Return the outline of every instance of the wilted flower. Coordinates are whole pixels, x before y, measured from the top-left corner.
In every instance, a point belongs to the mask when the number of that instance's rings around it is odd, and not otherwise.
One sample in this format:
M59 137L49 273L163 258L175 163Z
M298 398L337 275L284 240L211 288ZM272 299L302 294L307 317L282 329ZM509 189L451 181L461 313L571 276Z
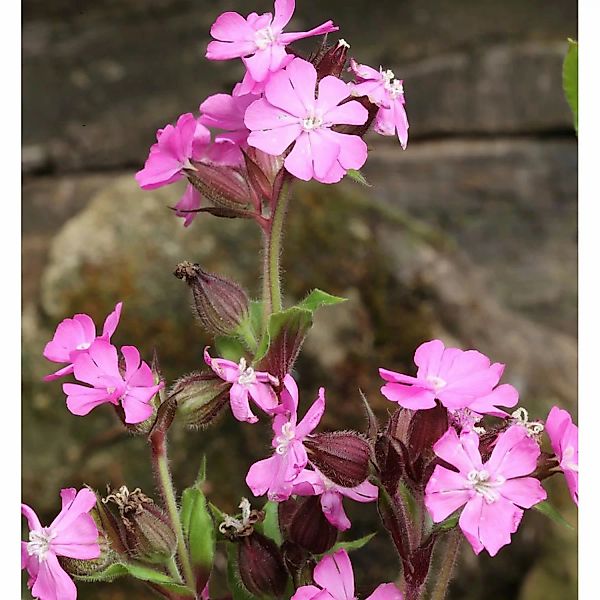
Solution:
M216 41L209 42L205 57L211 60L227 60L241 57L250 75L254 82L262 82L272 73L281 68L287 57L285 46L298 40L339 30L331 20L307 32L283 33L283 29L290 21L295 9L295 0L275 0L273 13L260 14L252 13L246 18L235 12L225 12L219 16L211 28L211 35Z
M79 356L74 365L74 376L79 381L91 385L92 387L70 383L63 384L63 390L67 396L67 407L74 415L86 415L97 406L106 403L110 403L116 406L121 405L124 411L126 424L135 424L144 421L152 415L154 408L150 402L153 396L164 386L164 381L155 385L153 372L146 362L142 361L138 349L132 346L122 346L121 351L125 361L125 373L120 372L117 349L105 340L99 339L94 342L86 353Z
M245 118L246 125L251 131L247 144L272 155L282 155L290 145L295 144L284 163L286 170L300 179L308 181L313 178L323 183L335 183L341 180L348 169L359 169L365 163L367 156L367 145L359 136L344 134L335 131L331 128L339 124L362 125L368 118L368 111L357 101L342 102L350 96L350 88L344 81L332 76L325 77L318 83L318 95L315 99L315 87L317 83L317 72L313 65L297 57L286 68L272 76L266 84L265 96L249 106Z
M479 449L479 439L475 433L465 433L459 437L452 427L433 447L437 456L456 468L458 472L437 465L426 487L425 504L434 522L441 522L458 509L464 506L459 519L459 526L477 555L485 548L492 557L505 545L511 542L511 534L518 529L525 508L529 508L545 499L547 495L537 479L528 476L535 470L540 451L538 444L528 436L526 430L519 426L513 426L499 435L489 460L483 465Z
M559 461L560 466L563 471L570 493L574 502L578 505L578 427L574 424L570 415L567 411L555 406L551 410L546 420L545 427L551 442L554 451Z
M448 409L468 408L477 413L506 417L508 415L496 406L514 406L518 401L518 391L508 383L497 386L504 370L504 365L499 363L491 363L488 357L475 350L464 351L457 348L446 348L441 340L434 340L422 344L415 352L414 361L418 368L417 376L413 377L384 369L379 370L381 376L387 383L381 389L382 394L389 400L396 402L401 406L413 410L434 408L437 399Z
M307 454L302 442L317 426L322 416L325 406L324 388L320 388L318 397L301 421L297 424L298 390L297 385L291 376L287 375L284 380L284 389L281 394L282 408L286 412L275 415L272 426L275 435L272 442L275 452L272 457L256 462L251 466L245 481L256 497L267 493L270 500L280 502L290 497L295 479L305 467L308 461Z
M249 402L250 398L265 412L270 413L278 406L278 399L273 387L278 385L278 380L268 373L255 371L252 367L247 364L245 359L241 358L239 363L220 358L211 358L206 347L204 354L206 364L222 379L232 384L229 392L231 408L234 416L237 420L255 424L258 420L250 408Z
M355 600L354 574L350 560L346 550L341 549L330 555L325 556L314 568L313 577L314 581L317 585L300 586L290 600ZM380 584L366 600L402 600L403 596L399 589L392 583Z
M47 360L58 363L70 363L56 372L44 377L44 381L50 381L73 372L73 363L80 354L86 353L96 338L96 327L91 317L86 314L77 314L72 318L64 319L58 326L51 341L46 344L43 355ZM114 311L108 315L104 323L102 335L98 339L109 341L118 325L122 308L122 301L115 306Z
M84 488L78 492L73 488L61 489L62 510L49 527L43 527L34 511L29 506L22 504L22 514L27 519L29 530L29 542L21 542L21 552L22 568L28 569L29 577L28 585L34 597L43 600L76 600L77 591L74 583L58 562L58 556L84 560L99 559L101 551L98 541L99 532L93 519L89 513L96 503L96 495L91 491Z

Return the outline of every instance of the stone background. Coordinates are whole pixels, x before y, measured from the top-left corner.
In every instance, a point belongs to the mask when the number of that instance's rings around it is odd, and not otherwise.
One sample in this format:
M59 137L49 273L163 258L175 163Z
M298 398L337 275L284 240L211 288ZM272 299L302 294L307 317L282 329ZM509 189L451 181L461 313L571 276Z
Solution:
M577 6L575 0L299 0L294 25L301 30L333 17L361 63L389 65L405 82L411 139L405 153L391 139L371 138L372 151L365 172L373 187L298 185L291 210L284 261L288 299L299 299L315 285L351 300L320 315L297 368L306 406L320 384L328 387L327 427L360 426L357 387L366 390L382 417L389 408L378 393L377 366L410 370L415 345L435 335L465 347L476 347L507 365L506 379L519 387L524 404L539 418L555 403L576 410L576 255L577 143L561 88L561 65L568 37L577 37ZM175 263L188 258L242 281L257 295L259 235L247 224L200 217L188 231L166 209L178 199L178 190L138 191L132 174L141 167L156 128L197 107L207 94L228 90L241 76L240 64L203 61L211 21L223 10L270 10L268 1L184 0L25 0L23 7L23 498L49 520L57 512L58 488L84 482L101 489L108 482L153 490L143 440L124 436L107 409L81 420L64 410L60 385L39 382L50 367L40 355L58 320L77 312L89 312L99 323L120 298L126 305L115 343L136 343L148 358L156 346L169 381L198 367L206 337L192 322L187 289L170 274ZM453 599L562 600L576 597L576 535L529 511L513 545L491 559L464 551L452 593ZM192 433L176 429L171 458L178 486L190 484L202 453L207 453L213 494L228 509L237 503L247 465L265 451L269 432L260 426L241 428L227 415L216 432ZM388 540L381 533L366 550L355 554L359 591L395 577L396 567ZM146 598L145 589L125 581L116 585L79 586L82 600ZM560 480L551 486L561 510L573 524L577 517ZM375 510L353 512L357 536L375 528Z

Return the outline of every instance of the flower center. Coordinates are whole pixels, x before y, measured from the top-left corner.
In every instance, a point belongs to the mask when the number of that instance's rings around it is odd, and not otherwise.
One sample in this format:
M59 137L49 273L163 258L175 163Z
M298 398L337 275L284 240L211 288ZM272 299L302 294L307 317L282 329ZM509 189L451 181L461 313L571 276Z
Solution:
M284 455L287 451L287 449L290 443L295 437L295 432L293 424L290 422L286 422L282 427L280 436L276 438L277 445L275 450L277 454Z
M256 382L256 375L254 369L251 367L247 366L246 360L242 357L239 363L239 369L238 384L245 385L250 384Z
M83 342L79 344L76 347L77 350L87 350L90 346L91 345L90 342Z
M447 382L441 378L437 376L432 375L428 375L426 379L432 386L436 392L440 390L447 385Z
M277 37L276 35L270 27L266 27L256 32L254 39L256 45L260 50L264 50L275 42Z
M404 91L402 82L396 79L393 71L389 69L385 70L384 71L381 67L380 72L382 77L384 81L384 88L390 95L394 99L402 95L403 95Z
M305 131L312 131L317 129L321 127L323 123L323 118L315 113L311 113L305 118L301 120L301 125Z
M500 496L498 489L504 484L506 480L503 476L497 475L495 480L491 480L489 472L484 469L479 471L475 470L470 471L467 477L468 486L476 491L479 495L483 496L487 503L490 504L496 501Z
M52 540L56 537L56 533L49 528L43 528L39 530L30 531L29 536L29 541L27 544L27 551L30 556L36 556L40 562L45 560L48 552L49 552Z

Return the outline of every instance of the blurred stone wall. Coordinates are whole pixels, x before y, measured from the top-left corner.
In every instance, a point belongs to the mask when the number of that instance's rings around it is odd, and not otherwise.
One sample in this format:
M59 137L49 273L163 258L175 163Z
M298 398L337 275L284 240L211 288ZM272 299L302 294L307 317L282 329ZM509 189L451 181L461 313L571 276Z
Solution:
M561 88L561 65L568 37L577 37L577 6L575 0L299 0L294 25L300 30L333 17L360 62L391 67L405 82L411 139L404 153L392 139L370 138L372 150L365 172L373 187L298 185L290 214L284 262L288 298L299 299L314 285L351 300L320 315L297 368L305 406L320 385L327 387L326 427L360 426L357 387L366 391L382 417L390 407L378 393L377 366L410 370L415 346L434 335L466 347L476 347L507 364L506 379L519 387L523 402L540 418L554 402L576 410L576 251L577 143ZM167 208L176 202L179 190L139 191L133 179L159 126L196 107L210 93L229 90L243 73L238 63L209 63L202 58L211 22L222 10L270 10L268 1L184 0L25 0L23 38L23 498L49 519L57 509L58 488L84 482L102 489L107 482L153 490L143 440L124 437L109 411L98 410L83 420L67 413L59 383L42 384L40 378L52 368L40 355L58 320L77 312L90 312L99 323L119 299L125 300L123 319L114 341L139 345L147 358L156 346L168 380L199 367L205 336L191 321L187 289L170 274L175 263L188 258L241 280L257 295L259 237L249 224L200 218L186 231ZM576 535L528 512L514 544L491 559L464 552L451 597L472 600L563 600L576 597ZM201 455L207 452L213 495L228 509L238 502L247 465L264 452L270 435L265 427L243 428L226 416L217 431L190 433L176 428L171 458L178 485L190 484ZM396 567L388 540L381 533L366 551L356 554L359 590L395 576ZM146 597L144 588L125 582L118 585L79 586L83 600ZM352 511L358 536L375 528L375 510ZM577 517L560 480L552 486L562 511L572 523Z

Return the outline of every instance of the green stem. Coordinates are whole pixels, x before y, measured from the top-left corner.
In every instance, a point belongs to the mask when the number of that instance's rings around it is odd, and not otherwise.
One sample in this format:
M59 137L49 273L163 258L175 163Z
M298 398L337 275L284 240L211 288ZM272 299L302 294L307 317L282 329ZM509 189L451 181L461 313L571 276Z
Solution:
M462 540L462 533L457 529L455 529L446 536L448 540L445 548L442 562L439 571L435 575L435 586L432 593L431 600L443 600L446 596L454 571Z
M169 572L172 578L179 583L183 582L177 563L174 557L171 557L166 565Z
M182 524L180 518L176 498L175 491L169 470L166 448L166 435L163 439L157 440L152 444L153 457L155 461L158 482L160 486L162 494L177 540L177 553L183 572L184 579L186 584L190 589L195 590L195 579L191 565L189 556L184 537Z
M264 241L263 288L264 326L266 329L270 315L282 310L282 299L280 279L280 261L282 245L283 228L289 201L289 183L283 182L280 188L279 192L275 198L269 225L264 235Z

